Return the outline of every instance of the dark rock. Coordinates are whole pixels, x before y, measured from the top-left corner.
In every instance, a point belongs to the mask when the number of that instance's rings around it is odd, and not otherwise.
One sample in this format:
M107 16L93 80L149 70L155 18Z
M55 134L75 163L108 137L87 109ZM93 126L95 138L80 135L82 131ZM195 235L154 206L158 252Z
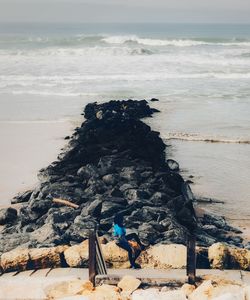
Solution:
M160 100L156 98L151 98L150 102L151 101L152 102L156 102Z
M123 197L123 194L120 189L116 188L113 188L109 193L110 196L117 197Z
M0 247L0 254L11 250L28 242L29 242L29 234L25 233L19 233L15 232L17 233L5 234L0 234L0 242L1 240Z
M153 244L156 242L156 237L158 237L162 236L152 225L147 223L144 223L140 225L138 229L139 235L140 240L146 245Z
M120 173L120 177L130 182L131 181L137 182L140 177L139 174L140 173L135 170L135 167L126 167L122 169Z
M153 172L151 171L143 171L140 175L140 176L142 179L146 179L152 176L153 174Z
M227 225L226 221L224 217L211 214L207 215L209 214L205 214L204 213L202 222L203 224L214 225L218 228L225 229L225 230L227 229Z
M82 167L78 169L77 174L80 178L88 180L91 178L98 178L99 176L98 170L94 165L88 164L87 165Z
M197 232L196 235L197 243L198 241L199 245L204 246L210 246L218 241L217 240L217 239L209 235L204 232Z
M38 229L30 233L30 239L34 241L39 244L52 244L50 243L56 244L60 244L62 241L61 233L55 225L49 223L44 225Z
M16 196L11 200L11 204L14 204L26 202L30 199L31 196L33 191L29 190L23 193L21 193Z
M229 244L233 244L237 246L241 246L239 245L243 242L243 238L239 236L227 236L227 239L226 239Z
M94 218L100 219L102 208L102 200L98 199L95 199L90 205L83 208L81 212L81 215L84 216L90 216Z
M85 197L89 197L93 196L97 194L101 194L105 192L107 190L106 185L102 182L104 181L99 180L95 180L91 179L92 180L88 182L88 186L84 191Z
M114 215L120 212L124 209L124 206L120 204L116 203L113 203L109 201L104 201L102 207L102 209L101 214L102 218L114 217Z
M216 227L215 225L203 225L202 227L202 231L203 230L209 234L213 236L217 236L215 235L221 234L221 230Z
M96 221L92 219L87 218L89 217L77 216L73 224L69 227L63 235L62 237L64 241L69 241L67 242L73 241L79 243L88 238L89 236L89 231L95 229L97 225Z
M167 203L169 199L169 197L167 196L168 195L162 192L157 192L155 193L154 193L152 197L150 199L151 202L155 204L153 205L162 205Z
M34 199L29 202L29 207L31 210L31 211L35 212L40 215L44 214L50 209L53 204L52 200L50 199Z
M134 184L128 183L124 183L126 184L122 184L119 188L122 193L123 193L128 190L131 189L137 188L138 187L137 184L133 183Z
M119 179L119 176L116 174L106 174L108 175L104 175L102 178L103 182L107 185L109 186L113 186L118 183Z
M42 216L42 213L32 211L30 207L26 206L22 206L19 212L19 216L20 226L23 226L34 222Z
M10 208L4 208L0 209L0 225L8 224L12 223L16 220L17 216L17 210L13 208L9 207Z
M169 243L186 244L186 233L184 229L180 227L175 227L177 228L171 229L163 233L162 240L161 242L165 244L165 243Z
M169 159L166 161L168 166L171 171L179 171L179 165L176 161L172 159Z
M104 198L106 202L117 203L115 204L123 205L125 207L129 206L128 205L128 203L126 199L122 197L117 197L109 196L111 197L106 197Z
M149 199L150 195L147 191L134 189L129 189L124 192L124 196L128 202L129 204L133 203L133 202L138 200Z

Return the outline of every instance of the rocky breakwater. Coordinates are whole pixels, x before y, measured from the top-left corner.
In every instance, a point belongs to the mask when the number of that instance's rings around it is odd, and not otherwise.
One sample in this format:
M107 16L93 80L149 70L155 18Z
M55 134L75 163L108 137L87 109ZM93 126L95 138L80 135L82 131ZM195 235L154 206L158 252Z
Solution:
M123 213L128 231L137 232L142 242L148 245L153 244L186 243L186 236L189 229L196 230L198 243L207 246L219 241L225 241L239 246L242 241L239 237L231 236L227 233L235 230L226 224L224 219L207 215L201 220L196 220L192 202L193 198L191 190L180 174L178 163L167 159L166 146L160 137L159 132L154 131L140 119L146 117L150 117L157 111L151 108L146 101L126 100L128 101L112 101L102 104L88 104L84 111L85 120L80 127L76 128L63 152L57 157L59 159L38 173L39 183L35 189L17 196L11 203L23 203L18 212L13 209L1 209L0 214L0 221L4 226L0 235L0 254L7 252L18 247L27 248L55 247L59 245L73 245L88 239L89 230L98 225L100 235L105 236L107 240L111 240L113 216L118 212ZM53 202L56 197L75 204L75 208Z

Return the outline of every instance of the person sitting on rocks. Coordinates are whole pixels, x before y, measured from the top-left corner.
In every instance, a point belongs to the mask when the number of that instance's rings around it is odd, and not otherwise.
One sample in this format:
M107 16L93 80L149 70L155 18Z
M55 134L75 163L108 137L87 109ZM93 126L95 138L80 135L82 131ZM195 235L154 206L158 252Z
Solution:
M116 214L114 218L114 223L113 232L114 236L116 239L116 244L120 247L128 252L129 259L130 263L130 268L141 268L141 266L135 262L139 255L140 255L141 251L145 249L145 247L141 242L137 234L133 233L126 235L126 229L123 224L123 215L121 214Z

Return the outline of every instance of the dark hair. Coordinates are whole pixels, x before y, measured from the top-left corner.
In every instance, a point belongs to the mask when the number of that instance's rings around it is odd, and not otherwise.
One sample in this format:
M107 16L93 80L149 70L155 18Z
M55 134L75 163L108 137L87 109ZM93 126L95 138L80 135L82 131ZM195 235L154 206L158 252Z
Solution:
M114 218L114 224L116 224L120 226L121 228L123 225L123 215L121 214L116 214Z

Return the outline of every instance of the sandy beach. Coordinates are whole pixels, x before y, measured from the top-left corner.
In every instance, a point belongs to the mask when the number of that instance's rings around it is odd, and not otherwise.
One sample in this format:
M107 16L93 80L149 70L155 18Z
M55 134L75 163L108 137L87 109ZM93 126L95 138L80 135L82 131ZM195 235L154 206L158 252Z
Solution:
M0 152L1 160L0 164L1 168L0 180L1 184L0 189L0 206L6 206L10 204L10 200L18 193L34 187L37 182L37 172L43 167L45 167L53 161L57 159L57 155L61 152L61 148L66 144L64 137L70 134L74 127L73 123L67 122L23 122L10 122L0 123L0 129L1 143Z

